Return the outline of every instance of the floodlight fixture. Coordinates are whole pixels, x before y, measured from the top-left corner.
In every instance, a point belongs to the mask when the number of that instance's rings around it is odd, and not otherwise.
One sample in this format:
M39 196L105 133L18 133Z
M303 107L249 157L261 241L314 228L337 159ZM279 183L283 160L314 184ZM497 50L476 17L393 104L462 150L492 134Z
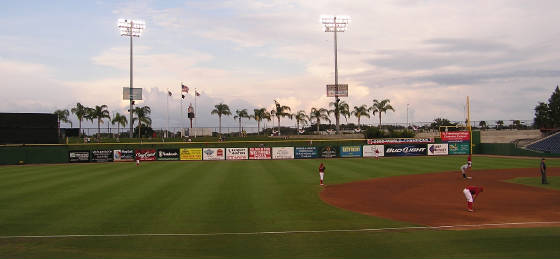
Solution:
M351 20L349 16L332 16L324 15L322 16L321 17L321 22L323 26L323 30L326 32L345 32Z
M140 20L123 19L119 19L118 22L118 27L120 31L120 36L125 36L140 37L142 33L145 28L145 22Z
M130 100L129 98L130 106L129 110L130 112L130 130L129 135L131 139L133 136L133 107L134 103L133 96L133 37L140 37L145 28L145 22L140 20L124 19L118 19L118 26L121 36L126 36L130 37Z

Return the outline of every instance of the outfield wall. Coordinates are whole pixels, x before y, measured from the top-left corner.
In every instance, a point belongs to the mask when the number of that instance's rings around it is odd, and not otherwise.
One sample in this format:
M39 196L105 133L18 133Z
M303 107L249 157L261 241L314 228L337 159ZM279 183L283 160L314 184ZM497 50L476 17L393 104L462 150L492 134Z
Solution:
M363 144L363 139L360 144L348 142L336 144L329 142L314 142L315 145L295 146L280 145L271 147L263 145L240 147L234 145L227 147L206 147L194 146L172 147L165 146L153 147L149 145L139 145L133 146L126 144L117 146L95 145L86 148L82 145L23 146L0 147L0 164L4 165L15 164L62 163L82 163L140 161L174 161L237 160L264 160L330 158L352 158L415 156L437 156L453 154L467 154L467 148L461 153L454 152L447 143L409 143L395 142L391 144Z

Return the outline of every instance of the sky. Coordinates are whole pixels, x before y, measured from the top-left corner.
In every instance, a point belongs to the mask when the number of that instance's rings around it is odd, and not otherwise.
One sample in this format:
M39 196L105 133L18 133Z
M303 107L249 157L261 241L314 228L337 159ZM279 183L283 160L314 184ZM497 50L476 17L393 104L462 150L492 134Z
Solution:
M372 105L374 99L388 99L395 110L382 115L383 124L414 122L430 122L440 117L455 121L464 121L466 97L470 97L471 120L486 120L490 125L496 120L532 120L537 102L546 102L560 81L560 1L475 0L471 1L438 0L352 1L245 0L213 1L62 1L3 1L0 10L0 112L52 112L57 109L70 109L79 102L87 106L106 104L111 113L127 114L128 101L122 101L122 87L129 87L130 39L119 34L116 21L120 18L144 20L147 26L144 33L133 41L134 87L143 87L143 99L138 105L152 107L153 128L180 127L186 124L186 112L181 112L181 105L194 104L194 88L201 94L196 100L198 127L217 127L218 117L209 113L221 101L229 106L233 114L238 109L272 108L275 100L290 107L293 112L328 106L335 99L326 95L325 85L334 83L334 34L322 30L320 15L347 15L352 18L347 31L337 35L339 84L349 84L349 96L340 98L351 106ZM221 119L224 127L236 127L237 123L232 116ZM181 82L191 88L184 101L180 95ZM362 118L362 123L378 125L378 117ZM295 125L295 121L282 118L282 125ZM252 121L243 123L249 127L257 124ZM72 114L73 126L78 120ZM347 122L357 122L355 116Z

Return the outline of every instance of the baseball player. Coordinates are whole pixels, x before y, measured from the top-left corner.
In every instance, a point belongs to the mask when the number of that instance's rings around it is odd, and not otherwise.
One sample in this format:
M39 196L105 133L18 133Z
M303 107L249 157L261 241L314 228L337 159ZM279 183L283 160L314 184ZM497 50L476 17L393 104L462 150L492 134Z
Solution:
M136 166L139 166L140 162L140 160L138 159L136 159Z
M322 186L324 186L324 182L323 184L324 179L324 175L326 167L325 167L323 163L321 163L319 167L320 184Z
M463 192L467 201L467 209L469 212L473 212L473 205L474 201L478 196L481 191L482 193L484 189L483 187L473 186L468 186L463 189Z
M465 164L460 167L460 168L462 175L464 179L472 179L472 177L466 175L466 171L470 168L472 168L468 165L470 164Z
M379 152L378 148L375 148L375 157L378 161L379 157Z
M471 156L473 155L469 154L467 161L467 163L470 169L472 166L472 157Z

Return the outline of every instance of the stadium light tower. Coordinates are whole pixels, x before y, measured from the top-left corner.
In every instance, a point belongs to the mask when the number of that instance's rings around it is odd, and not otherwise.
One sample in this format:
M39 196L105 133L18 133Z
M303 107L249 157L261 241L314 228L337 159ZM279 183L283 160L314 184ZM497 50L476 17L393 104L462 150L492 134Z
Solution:
M337 32L344 32L347 28L350 21L350 16L327 16L323 15L321 18L322 25L325 32L334 32L334 46L335 68L335 111L336 129L336 133L340 135L340 116L339 105L340 99L338 95L339 88L338 81L338 77L337 54Z
M130 104L130 122L129 120L130 127L130 131L129 135L131 139L133 136L133 37L140 37L142 33L145 28L145 24L144 21L135 20L127 19L118 19L118 27L120 31L121 36L130 36L130 100L129 98Z

